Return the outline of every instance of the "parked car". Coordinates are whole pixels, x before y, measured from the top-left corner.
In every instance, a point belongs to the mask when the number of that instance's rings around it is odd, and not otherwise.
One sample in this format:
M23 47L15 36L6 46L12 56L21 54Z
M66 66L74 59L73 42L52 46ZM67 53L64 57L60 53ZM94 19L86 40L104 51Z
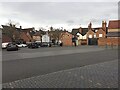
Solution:
M41 45L41 47L47 47L51 45L47 42L42 42Z
M19 48L26 47L28 46L25 44L17 44L17 45Z
M33 42L28 44L28 48L39 48L39 45L37 43Z
M2 43L2 49L6 49L8 44L8 42L4 43Z
M9 51L17 51L18 50L18 46L14 43L9 43L7 46L6 50Z

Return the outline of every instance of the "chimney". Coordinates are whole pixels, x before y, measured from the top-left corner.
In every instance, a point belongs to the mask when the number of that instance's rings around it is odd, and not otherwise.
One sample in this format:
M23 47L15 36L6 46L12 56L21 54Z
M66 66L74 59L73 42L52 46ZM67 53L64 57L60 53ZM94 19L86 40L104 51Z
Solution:
M80 33L82 33L82 27L80 27L79 30Z
M22 26L20 26L20 29L22 29Z
M88 30L91 30L92 28L92 23L90 21L90 24L88 26Z
M107 25L106 21L102 21L102 28L106 33L106 25Z

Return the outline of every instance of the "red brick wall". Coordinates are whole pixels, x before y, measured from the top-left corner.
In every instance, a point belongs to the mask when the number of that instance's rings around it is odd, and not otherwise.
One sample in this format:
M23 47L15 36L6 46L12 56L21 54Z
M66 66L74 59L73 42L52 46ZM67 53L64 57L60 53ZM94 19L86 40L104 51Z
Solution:
M63 34L61 38L62 43L63 41L63 46L72 46L72 34L70 34L66 32L66 33Z
M113 37L109 37L111 38L107 38L107 45L120 45L120 37L115 37L117 38Z
M94 37L94 32L91 30L90 29L87 33L87 38L89 38L89 35L93 35L91 36Z
M103 46L107 44L106 40L107 42L107 38L99 38L98 40L98 44L99 46Z
M99 34L100 34L104 35L101 37L105 38L106 34L105 31L104 31L101 29L99 29L96 33L96 37L99 38Z
M27 42L29 42L31 40L32 42L32 39L30 35L26 35L28 34L24 32L21 32L20 38Z
M120 45L120 38L116 37L118 38L112 37L110 38L99 38L98 41L98 45L101 46L106 45L107 43L108 46L113 45Z

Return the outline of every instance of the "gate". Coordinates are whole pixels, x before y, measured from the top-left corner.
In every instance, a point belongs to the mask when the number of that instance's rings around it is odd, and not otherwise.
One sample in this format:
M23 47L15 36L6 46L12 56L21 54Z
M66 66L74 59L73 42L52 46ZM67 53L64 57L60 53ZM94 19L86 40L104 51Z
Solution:
M98 45L98 39L96 38L88 38L88 45Z

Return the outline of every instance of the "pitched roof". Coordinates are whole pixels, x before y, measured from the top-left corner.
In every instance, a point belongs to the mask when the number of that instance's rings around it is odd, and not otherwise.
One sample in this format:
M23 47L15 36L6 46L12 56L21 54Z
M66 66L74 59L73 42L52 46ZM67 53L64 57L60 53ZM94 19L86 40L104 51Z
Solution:
M40 32L36 32L32 35L35 36L40 36L42 34Z
M120 37L120 32L108 32L106 36L109 37Z
M79 32L79 28L77 29L72 29L72 32L70 32L74 35L77 35L75 34L79 33L83 36L88 32L88 28L82 28L82 33Z
M71 34L76 35L79 31L79 29L72 29L72 30Z
M109 21L108 28L109 29L120 29L120 20L112 20L114 21Z

